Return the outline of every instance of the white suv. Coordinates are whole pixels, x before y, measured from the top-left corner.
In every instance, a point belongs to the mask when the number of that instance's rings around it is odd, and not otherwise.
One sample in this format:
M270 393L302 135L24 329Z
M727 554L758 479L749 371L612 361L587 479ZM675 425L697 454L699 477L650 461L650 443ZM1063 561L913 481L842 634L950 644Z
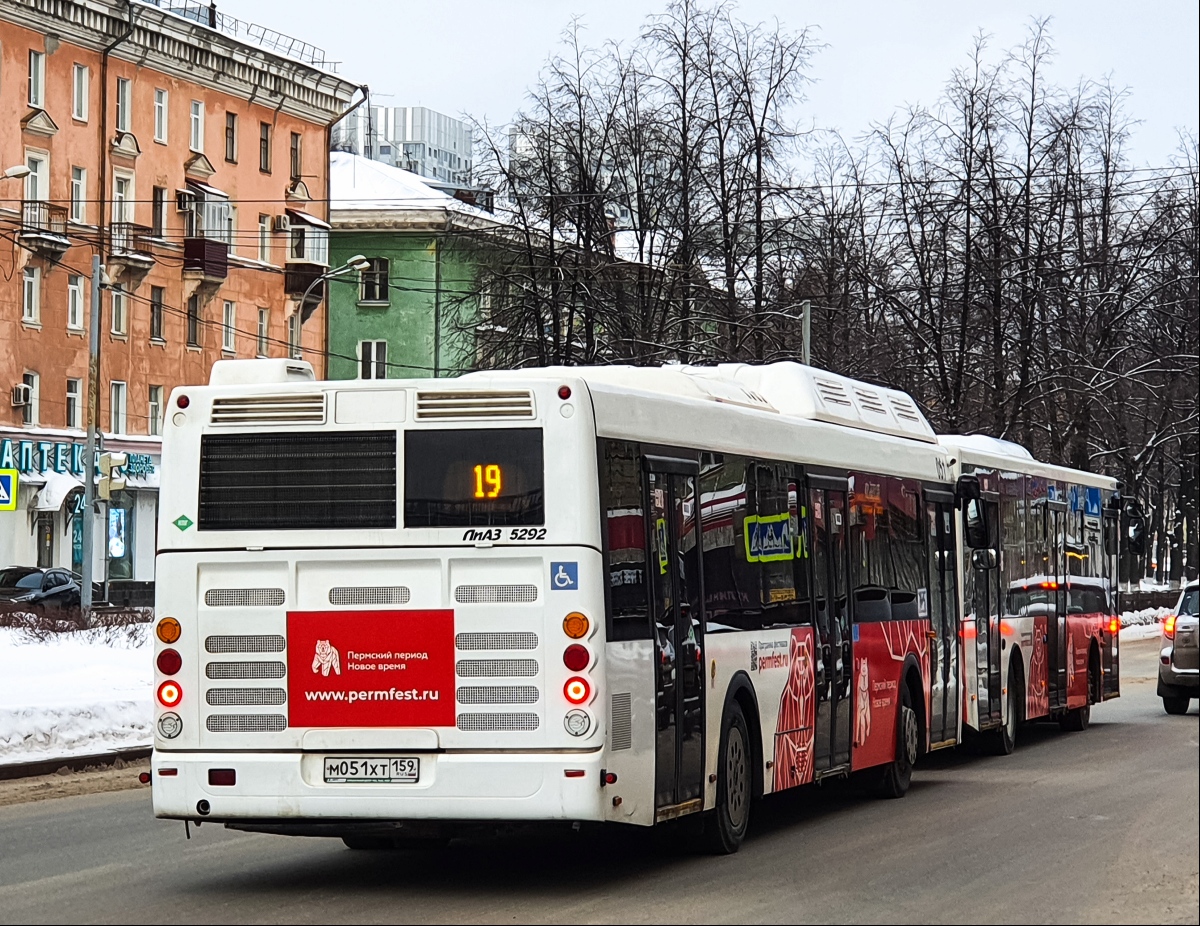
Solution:
M1200 650L1198 646L1198 613L1200 609L1200 584L1193 581L1185 585L1174 611L1164 620L1159 672L1158 693L1168 714L1186 714L1191 699L1200 696Z

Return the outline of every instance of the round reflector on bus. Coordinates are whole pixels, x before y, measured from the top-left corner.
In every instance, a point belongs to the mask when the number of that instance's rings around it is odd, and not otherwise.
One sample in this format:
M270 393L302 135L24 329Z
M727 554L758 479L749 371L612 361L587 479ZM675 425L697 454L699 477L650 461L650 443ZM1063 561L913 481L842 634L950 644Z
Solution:
M162 674L170 676L176 674L180 669L182 665L182 658L179 652L173 649L168 648L159 653L156 662L157 668Z
M558 390L558 395L560 399L565 401L571 397L572 392L569 386L565 385L561 385Z
M564 695L568 701L574 704L581 704L586 702L590 698L591 692L589 683L582 677L576 676L569 679L564 686Z
M177 399L177 407L184 409L188 408L190 404L190 398L186 395L180 395Z
M572 612L564 618L563 625L564 634L573 639L580 639L586 636L590 628L590 622L586 616L578 612Z
M172 712L166 712L159 718L157 726L159 734L166 739L172 739L176 737L181 733L183 724L179 714Z
M591 655L587 648L579 644L572 644L565 649L564 653L563 660L566 667L573 672L580 672L586 669L591 661Z
M164 617L158 623L156 629L156 634L161 642L168 644L173 644L181 637L181 625L174 617Z
M163 682L159 687L157 691L157 696L160 703L166 707L173 707L177 705L181 702L183 694L181 686L175 681L168 680Z

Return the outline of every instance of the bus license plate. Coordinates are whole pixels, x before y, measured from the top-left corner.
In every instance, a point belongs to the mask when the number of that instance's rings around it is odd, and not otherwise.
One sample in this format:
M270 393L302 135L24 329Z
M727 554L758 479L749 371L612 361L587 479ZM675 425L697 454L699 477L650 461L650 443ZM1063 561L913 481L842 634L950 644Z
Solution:
M419 782L420 760L416 757L324 757L324 782L329 783L415 783Z

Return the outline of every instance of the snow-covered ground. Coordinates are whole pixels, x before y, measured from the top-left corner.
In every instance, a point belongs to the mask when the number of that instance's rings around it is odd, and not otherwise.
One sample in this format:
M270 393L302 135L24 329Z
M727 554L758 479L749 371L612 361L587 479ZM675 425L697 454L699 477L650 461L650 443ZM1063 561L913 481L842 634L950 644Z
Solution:
M128 627L102 628L91 631L44 635L40 640L19 628L0 628L0 765L96 753L151 744L152 725L151 687L152 683L150 624L139 624Z

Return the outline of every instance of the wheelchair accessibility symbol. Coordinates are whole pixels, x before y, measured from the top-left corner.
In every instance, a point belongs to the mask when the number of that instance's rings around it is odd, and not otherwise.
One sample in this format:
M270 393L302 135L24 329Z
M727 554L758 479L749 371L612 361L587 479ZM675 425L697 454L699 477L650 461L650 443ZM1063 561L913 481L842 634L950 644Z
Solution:
M553 590L578 590L578 562L551 562L551 586Z

